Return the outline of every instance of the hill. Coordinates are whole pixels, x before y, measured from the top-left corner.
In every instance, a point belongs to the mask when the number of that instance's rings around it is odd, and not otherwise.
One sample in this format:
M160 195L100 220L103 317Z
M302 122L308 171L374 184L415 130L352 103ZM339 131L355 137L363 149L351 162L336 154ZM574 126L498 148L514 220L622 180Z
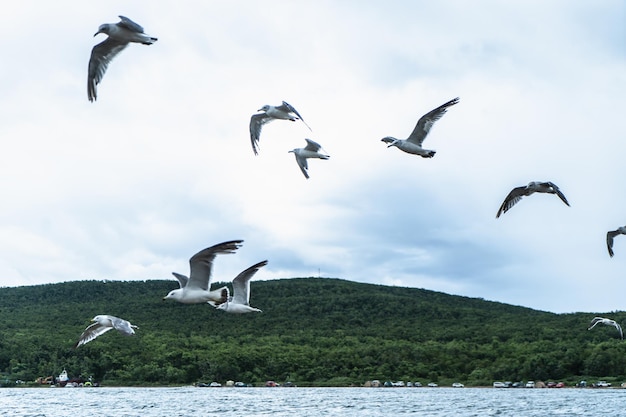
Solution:
M163 296L178 285L175 281L81 281L13 288L0 288L0 372L9 379L31 381L40 376L56 375L64 368L71 375L91 376L102 383L126 385L169 384L234 380L259 384L267 380L292 381L300 385L336 385L359 384L372 379L450 383L456 380L472 385L490 384L494 380L564 380L572 382L580 378L620 381L626 376L626 347L614 328L604 326L586 331L593 313L556 314L474 298L456 296L420 289L382 286L327 278L294 278L268 281L253 281L251 305L263 309L263 314L231 315L204 305L186 305L162 300ZM124 318L139 326L136 337L124 337L116 332L110 332L75 350L71 346L95 314L110 314ZM614 312L609 316L619 322L626 317L624 312Z

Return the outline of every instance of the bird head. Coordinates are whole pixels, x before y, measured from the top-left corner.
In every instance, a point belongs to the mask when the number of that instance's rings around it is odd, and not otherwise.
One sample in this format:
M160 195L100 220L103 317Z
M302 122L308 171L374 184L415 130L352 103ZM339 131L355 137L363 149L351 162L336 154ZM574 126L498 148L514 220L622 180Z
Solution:
M98 30L94 35L94 37L101 33L107 34L108 36L109 32L109 24L103 24L99 26Z
M263 106L259 109L256 111L262 111L267 112L270 108L270 106L269 105L265 105Z
M164 301L168 299L172 299L176 300L180 298L180 295L181 289L176 289L171 291L163 298L163 302Z

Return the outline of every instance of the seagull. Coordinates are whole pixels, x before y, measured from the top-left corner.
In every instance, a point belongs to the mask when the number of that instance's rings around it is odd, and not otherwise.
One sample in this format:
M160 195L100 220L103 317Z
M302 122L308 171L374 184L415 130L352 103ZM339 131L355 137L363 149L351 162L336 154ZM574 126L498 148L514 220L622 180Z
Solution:
M522 196L528 196L536 192L543 193L555 194L568 206L570 206L565 196L555 184L551 182L536 182L532 181L527 185L513 188L507 196L497 212L496 218L499 218L501 214L505 213L521 200Z
M605 325L614 326L619 331L621 339L623 340L623 334L621 326L613 320L605 318L599 317L593 317L595 318L591 320L590 327L587 329L590 330L600 323Z
M173 274L179 282L181 288L170 291L162 300L172 299L185 304L208 303L215 306L227 301L229 296L228 287L225 286L211 292L210 288L212 279L211 275L212 269L212 264L217 254L233 254L241 245L244 240L234 240L221 243L202 250L191 257L189 261L190 265L190 277L173 272Z
M74 349L91 341L110 330L115 329L125 336L130 336L135 334L133 329L138 327L123 319L109 315L97 315L90 321L95 322L90 325L83 331L78 340L73 347Z
M262 126L265 124L277 119L295 121L299 119L311 130L307 123L303 119L296 109L284 100L281 105L277 106L265 105L258 110L263 112L251 116L250 125L250 134L252 147L256 156L258 153L259 142Z
M427 136L434 123L442 117L447 112L447 108L458 103L460 99L457 97L434 109L422 116L418 121L413 131L406 140L398 139L388 136L380 140L388 144L387 148L394 146L403 151L412 154L419 155L424 158L431 158L435 155L436 151L422 148L422 143Z
M616 230L607 232L606 240L607 244L607 248L610 256L612 257L614 256L613 247L614 237L620 235L620 234L625 235L626 235L626 226L621 226L623 227L620 227Z
M331 156L320 153L321 145L310 139L305 139L307 143L307 146L303 148L297 148L287 152L289 153L293 152L296 160L302 172L307 179L309 178L308 171L307 173L308 167L307 158L317 158L321 159L326 160Z
M233 297L226 302L217 306L216 308L231 313L242 314L252 312L263 312L260 309L249 306L250 292L250 280L255 273L262 267L267 265L268 261L264 260L248 268L240 273L232 282L233 288Z
M146 45L150 45L157 41L157 38L145 34L142 27L128 18L123 16L119 16L121 21L115 24L106 23L101 25L94 36L103 33L108 35L107 39L93 47L88 68L88 98L90 102L96 101L97 95L96 87L102 79L106 71L109 64L117 54L121 52L130 42L139 43Z

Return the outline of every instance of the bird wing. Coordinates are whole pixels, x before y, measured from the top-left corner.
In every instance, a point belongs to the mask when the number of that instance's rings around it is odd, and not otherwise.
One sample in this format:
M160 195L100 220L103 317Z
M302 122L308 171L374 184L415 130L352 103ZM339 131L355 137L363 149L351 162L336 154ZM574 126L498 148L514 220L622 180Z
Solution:
M614 256L613 245L614 241L614 237L619 234L620 234L619 230L614 230L616 231L611 231L607 232L606 240L607 244L607 248L610 256L612 257Z
M570 205L567 200L563 193L560 190L558 186L551 182L547 182L546 184L551 187L552 187L555 192L560 199L568 206L570 206Z
M240 247L243 240L235 240L218 244L205 249L192 256L189 261L190 265L190 275L186 287L189 288L198 288L206 291L210 288L212 268L212 264L217 254L230 254L235 252Z
M172 273L179 282L180 286L180 288L184 288L186 286L189 279L187 276L174 272L172 272Z
M103 334L112 329L112 327L106 326L96 322L87 327L82 333L79 338L77 342L75 343L74 348L76 348L81 345L85 344L93 340L99 336Z
M588 329L589 330L590 330L595 327L598 323L600 323L605 319L601 317L597 317L597 316L593 318Z
M143 27L138 24L130 19L124 16L118 16L121 20L117 25L133 32L139 33L143 33L144 31Z
M243 271L234 278L232 282L233 288L233 293L232 302L236 304L240 304L249 305L250 293L250 280L257 271L262 267L267 265L268 261L265 260L250 267Z
M620 338L623 339L623 334L622 329L620 325L618 323L614 322L615 327L617 328L620 334Z
M424 140L428 134L434 123L438 120L447 112L447 108L458 103L460 99L457 97L434 109L422 116L418 121L413 131L406 140L421 146Z
M267 123L275 119L268 116L264 113L259 113L251 116L250 125L250 135L252 147L255 155L258 155L259 143L262 126Z
M525 186L519 186L521 187L516 187L512 189L503 202L499 209L497 213L496 218L500 217L501 214L505 213L512 207L519 202L524 195L526 188Z
M294 114L308 127L311 132L312 130L299 113L293 106L288 103L284 101L283 101L281 106L279 106L276 108L282 111L295 113Z
M307 171L308 169L308 165L307 160L306 158L301 156L296 153L294 153L296 161L302 172L304 176L309 180L309 176Z
M124 335L129 336L135 334L133 328L137 328L137 326L132 325L129 321L113 316L109 316L114 328Z
M109 64L115 56L121 52L128 44L127 42L120 42L111 38L107 38L107 39L93 47L88 67L88 97L89 101L95 101L97 97L97 92L96 87L101 81L106 71Z
M314 141L310 139L305 139L307 143L307 145L304 149L308 151L316 152L320 150L321 149L321 145Z

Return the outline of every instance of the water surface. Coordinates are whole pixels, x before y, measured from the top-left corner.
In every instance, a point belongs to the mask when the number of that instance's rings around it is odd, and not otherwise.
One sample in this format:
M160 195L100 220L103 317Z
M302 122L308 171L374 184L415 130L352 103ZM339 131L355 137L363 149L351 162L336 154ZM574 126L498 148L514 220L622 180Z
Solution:
M626 389L560 389L418 388L235 388L231 387L211 388L178 387L174 388L12 388L0 389L0 414L20 417L82 415L97 416L214 416L230 417L239 416L381 416L404 415L438 416L520 416L524 417L569 416L603 417L625 415Z

